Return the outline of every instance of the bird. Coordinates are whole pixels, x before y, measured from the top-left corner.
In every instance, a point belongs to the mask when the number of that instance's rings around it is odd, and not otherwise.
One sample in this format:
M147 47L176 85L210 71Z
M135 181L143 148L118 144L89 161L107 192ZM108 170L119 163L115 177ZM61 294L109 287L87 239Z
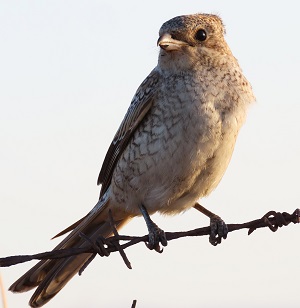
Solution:
M148 248L160 251L160 245L167 246L165 232L157 226L150 216L155 213L174 215L195 208L210 218L211 222L210 242L214 245L226 238L228 230L224 221L217 215L204 208L198 201L212 192L221 180L232 156L238 133L245 121L248 108L255 100L252 88L242 71L225 40L225 27L219 15L199 13L174 17L161 25L157 43L159 50L157 65L139 86L106 154L97 182L101 187L99 200L88 214L56 236L71 232L54 249L65 249L75 247L88 247L99 238L107 238L113 234L109 218L110 212L118 230L134 217L143 216L149 231ZM24 292L36 288L29 302L30 307L41 307L54 297L83 266L91 256L90 252L66 258L53 260L42 260L11 285L10 290L14 292ZM82 234L90 240L85 240Z

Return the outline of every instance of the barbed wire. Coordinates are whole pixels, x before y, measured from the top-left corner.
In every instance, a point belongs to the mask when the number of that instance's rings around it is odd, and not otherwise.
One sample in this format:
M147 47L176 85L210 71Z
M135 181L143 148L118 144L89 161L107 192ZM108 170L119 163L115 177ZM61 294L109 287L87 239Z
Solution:
M84 253L92 253L92 255L88 261L82 267L79 272L80 275L83 271L97 255L104 256L108 256L113 252L119 252L126 266L131 269L131 264L126 255L124 250L131 246L135 245L141 242L148 243L148 235L140 236L134 236L120 235L117 230L111 213L110 214L110 221L112 229L114 235L108 238L99 237L95 242L91 241L85 234L81 233L80 236L91 244L89 247L81 248L72 248L57 250L29 255L23 255L11 256L0 258L0 267L7 267L33 260L56 259L65 258ZM273 232L277 231L280 227L289 225L291 223L300 223L300 209L297 209L291 214L284 212L269 211L262 218L247 222L238 224L227 224L228 232L231 232L243 229L248 229L248 236L257 229L267 227ZM184 237L190 237L210 235L210 226L199 228L193 230L177 232L165 232L166 239L169 241ZM119 242L126 242L122 244Z

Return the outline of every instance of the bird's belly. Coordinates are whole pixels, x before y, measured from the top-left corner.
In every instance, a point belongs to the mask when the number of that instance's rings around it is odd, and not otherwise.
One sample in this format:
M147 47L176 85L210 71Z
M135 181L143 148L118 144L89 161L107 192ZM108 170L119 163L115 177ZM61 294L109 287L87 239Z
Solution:
M218 151L214 153L211 152L206 155L202 152L191 159L191 151L188 152L179 148L170 156L170 152L162 149L158 152L152 155L148 155L133 164L129 164L129 168L123 169L121 173L116 173L113 179L112 190L118 204L134 214L139 214L138 205L143 204L147 209L151 213L158 211L171 214L183 211L193 206L198 199L206 195L214 189L222 178L231 156L231 152L227 151L224 155L219 155Z

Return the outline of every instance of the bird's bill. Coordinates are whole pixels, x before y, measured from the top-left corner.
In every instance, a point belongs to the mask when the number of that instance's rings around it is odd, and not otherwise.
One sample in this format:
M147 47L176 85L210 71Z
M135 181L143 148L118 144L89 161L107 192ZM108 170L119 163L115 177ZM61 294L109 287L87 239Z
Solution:
M166 33L159 37L158 42L157 40L157 45L161 48L167 51L173 51L180 50L183 46L187 46L188 44L185 42L173 39L169 33Z

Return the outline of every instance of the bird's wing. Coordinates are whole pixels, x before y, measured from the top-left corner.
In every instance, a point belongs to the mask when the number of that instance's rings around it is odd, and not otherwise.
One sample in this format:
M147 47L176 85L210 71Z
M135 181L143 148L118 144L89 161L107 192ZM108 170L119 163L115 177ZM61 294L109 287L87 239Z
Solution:
M108 188L110 184L114 168L120 156L126 147L135 130L140 124L147 113L151 108L158 84L160 74L155 68L142 83L135 94L124 118L107 152L98 178L97 185L102 184L100 198Z

